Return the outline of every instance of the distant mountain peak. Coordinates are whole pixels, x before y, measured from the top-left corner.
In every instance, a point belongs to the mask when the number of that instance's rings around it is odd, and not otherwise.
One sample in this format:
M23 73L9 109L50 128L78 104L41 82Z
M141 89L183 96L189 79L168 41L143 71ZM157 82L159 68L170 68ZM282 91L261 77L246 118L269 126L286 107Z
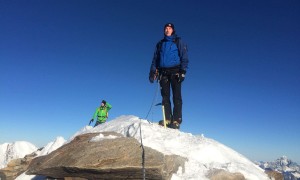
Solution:
M262 169L266 170L270 170L277 171L282 173L284 177L284 180L300 180L300 165L299 165L291 160L286 156L283 156L279 158L272 162L261 162L257 163Z
M38 149L36 146L29 142L23 141L15 141L17 142L9 143L5 143L0 145L0 168L2 168L6 167L7 163L13 159L22 158L26 155L31 153L37 150Z
M292 162L290 159L289 160L287 156L283 156L281 157L276 160L276 164L277 163L281 166L289 166L293 163Z

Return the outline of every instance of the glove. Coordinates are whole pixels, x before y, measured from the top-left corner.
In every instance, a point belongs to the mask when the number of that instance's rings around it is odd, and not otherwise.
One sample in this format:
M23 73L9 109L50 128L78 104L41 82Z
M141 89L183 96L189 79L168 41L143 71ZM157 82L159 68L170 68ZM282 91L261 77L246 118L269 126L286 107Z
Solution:
M186 71L181 69L177 75L178 81L179 82L183 82L185 78Z
M156 78L155 76L155 72L151 71L150 71L149 75L149 79L150 83L153 83Z

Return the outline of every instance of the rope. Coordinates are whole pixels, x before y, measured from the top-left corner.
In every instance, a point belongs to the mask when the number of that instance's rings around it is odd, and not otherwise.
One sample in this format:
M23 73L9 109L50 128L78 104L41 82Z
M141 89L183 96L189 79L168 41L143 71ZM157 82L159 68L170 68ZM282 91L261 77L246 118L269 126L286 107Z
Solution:
M150 124L151 122L147 120L148 117L151 111L153 106L154 106L155 100L156 102L158 91L160 86L159 83L159 79L157 82L157 88L155 92L155 94L152 101L151 105L147 114L145 118Z
M143 180L147 179L146 178L145 162L145 151L142 139L142 131L141 120L143 119L139 118L140 120L140 134L141 146L140 146L142 149L142 166ZM151 124L151 122L147 120L148 117L151 111L153 106L154 106L154 102L155 102L157 97L159 86L159 79L157 82L158 85L154 96L150 107L148 112L145 118L148 122L149 123Z
M141 128L142 130L141 125L141 117L140 120L140 132L141 146L140 146L142 149L142 166L143 180L147 179L146 178L145 162L145 151L142 140L142 132Z

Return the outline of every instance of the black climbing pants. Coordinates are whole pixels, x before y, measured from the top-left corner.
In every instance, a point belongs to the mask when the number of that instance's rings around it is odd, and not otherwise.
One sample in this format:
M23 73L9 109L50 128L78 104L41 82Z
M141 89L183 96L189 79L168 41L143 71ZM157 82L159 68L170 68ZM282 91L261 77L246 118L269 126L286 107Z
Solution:
M162 70L160 75L160 83L162 99L162 103L164 106L165 112L165 116L166 120L176 121L179 123L183 122L182 121L182 105L181 86L181 82L178 82L178 69L169 69L165 70ZM171 90L172 88L173 100L173 114L172 111L171 104L170 100Z

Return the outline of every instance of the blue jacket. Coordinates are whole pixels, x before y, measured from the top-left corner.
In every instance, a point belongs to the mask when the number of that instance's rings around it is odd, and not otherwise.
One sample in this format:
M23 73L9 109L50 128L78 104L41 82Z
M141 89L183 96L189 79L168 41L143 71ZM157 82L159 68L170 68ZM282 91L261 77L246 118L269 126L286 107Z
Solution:
M157 43L154 54L150 69L150 71L155 72L156 69L165 68L171 68L179 66L181 70L182 69L186 71L188 67L188 62L187 45L184 43L182 41L177 35L174 35L170 36L165 36L162 40ZM178 38L178 43L174 43L176 38Z

